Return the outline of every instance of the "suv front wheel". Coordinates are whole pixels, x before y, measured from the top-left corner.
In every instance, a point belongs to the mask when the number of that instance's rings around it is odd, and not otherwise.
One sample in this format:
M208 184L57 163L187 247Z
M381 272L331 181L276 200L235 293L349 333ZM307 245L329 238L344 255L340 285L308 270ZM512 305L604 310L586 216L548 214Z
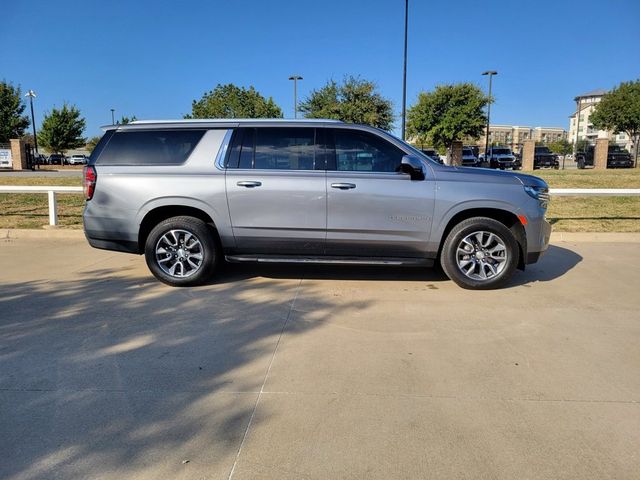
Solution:
M218 261L219 253L214 237L208 225L200 219L187 216L170 217L156 225L148 235L145 245L145 259L150 270L157 279L171 286L189 286L201 284L210 278Z
M445 241L441 253L441 266L448 277L461 287L469 289L488 289L499 288L509 280L518 265L519 255L519 249L517 241L513 233L502 222L486 217L474 217L463 221L452 228Z

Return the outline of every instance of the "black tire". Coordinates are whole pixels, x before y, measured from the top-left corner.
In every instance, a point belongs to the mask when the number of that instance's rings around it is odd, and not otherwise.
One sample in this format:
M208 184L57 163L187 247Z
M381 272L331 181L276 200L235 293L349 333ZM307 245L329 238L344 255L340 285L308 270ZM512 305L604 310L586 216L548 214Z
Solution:
M580 157L577 161L577 168L580 169L584 169L585 167L584 160L581 158Z
M486 217L474 217L465 220L454 226L446 238L443 245L440 258L441 266L448 277L461 287L467 289L482 290L499 288L509 281L518 265L520 252L518 243L512 231L499 221ZM475 232L486 232L481 238L488 240L492 237L498 246L495 236L501 241L505 251L504 262L497 261L499 254L486 260L486 249L479 245L481 253L474 253L473 249L466 260L464 256L460 261L468 261L472 272L466 275L459 265L457 256L459 245L468 245L462 241L467 238ZM470 278L481 276L483 271L486 279ZM487 235L492 233L495 237ZM494 275L493 270L498 270Z
M171 286L190 286L202 284L211 277L219 261L221 254L213 229L200 219L188 216L179 216L165 219L153 228L149 234L145 243L145 257L149 270L159 280Z

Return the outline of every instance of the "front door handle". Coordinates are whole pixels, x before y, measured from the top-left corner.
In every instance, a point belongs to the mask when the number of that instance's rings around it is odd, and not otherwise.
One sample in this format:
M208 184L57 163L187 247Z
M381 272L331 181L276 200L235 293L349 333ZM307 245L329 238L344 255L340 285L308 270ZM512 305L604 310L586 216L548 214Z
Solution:
M237 184L239 186L250 188L258 187L262 185L262 183L258 181L238 181Z
M356 188L356 184L350 183L332 183L330 187L335 188L343 190L352 189Z

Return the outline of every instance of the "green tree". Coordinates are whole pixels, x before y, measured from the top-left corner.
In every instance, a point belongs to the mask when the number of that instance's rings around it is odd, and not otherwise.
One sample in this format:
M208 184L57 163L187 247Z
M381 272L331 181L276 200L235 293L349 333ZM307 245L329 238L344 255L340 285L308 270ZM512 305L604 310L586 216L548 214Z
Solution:
M566 155L572 152L573 148L571 143L566 139L563 138L553 142L550 142L548 145L549 149L553 152L560 155Z
M122 116L120 120L115 123L118 124L122 124L122 125L131 123L132 122L137 120L137 118L134 114L132 117Z
M81 117L80 112L75 106L65 103L61 109L52 108L51 113L45 115L40 131L38 133L38 143L51 152L64 154L65 150L81 147L86 144L86 140L82 135L85 128L85 120Z
M636 166L637 166L638 146L640 138L640 79L635 81L623 82L608 93L604 95L589 118L596 128L613 131L615 133L625 132L632 139L635 149Z
M213 91L205 93L201 99L192 101L192 114L187 114L184 118L279 118L283 117L282 110L275 103L271 97L265 99L252 85L248 89L231 84L222 85L218 84Z
M590 144L590 142L586 139L581 139L576 142L576 152L585 152Z
M23 136L26 128L31 124L28 116L23 114L26 107L22 100L21 91L20 86L16 87L4 80L0 82L0 143L5 143L14 138L19 138Z
M449 149L453 142L467 138L477 139L483 134L487 119L484 110L490 100L478 87L470 83L437 86L433 92L420 92L417 103L409 108L407 116L407 130L410 136L425 139L436 147L445 147Z
M385 98L378 92L375 83L352 76L347 76L340 85L333 80L328 81L325 86L317 90L313 90L310 94L299 106L299 111L303 112L307 118L325 118L339 120L350 123L366 124L389 131L393 125L393 105L391 101Z
M92 152L102 137L100 136L94 136L87 140L85 147L90 153Z

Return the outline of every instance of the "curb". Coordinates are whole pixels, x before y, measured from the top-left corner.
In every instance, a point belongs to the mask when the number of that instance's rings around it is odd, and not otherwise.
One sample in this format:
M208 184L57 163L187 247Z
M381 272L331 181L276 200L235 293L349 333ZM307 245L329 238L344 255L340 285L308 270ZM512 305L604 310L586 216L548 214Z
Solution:
M607 243L640 243L640 233L634 232L552 232L551 237L551 242L562 242Z
M640 243L640 233L632 232L552 232L551 237L551 243L558 242L609 243ZM71 239L84 240L85 236L82 229L61 229L53 227L39 229L0 229L0 239Z

